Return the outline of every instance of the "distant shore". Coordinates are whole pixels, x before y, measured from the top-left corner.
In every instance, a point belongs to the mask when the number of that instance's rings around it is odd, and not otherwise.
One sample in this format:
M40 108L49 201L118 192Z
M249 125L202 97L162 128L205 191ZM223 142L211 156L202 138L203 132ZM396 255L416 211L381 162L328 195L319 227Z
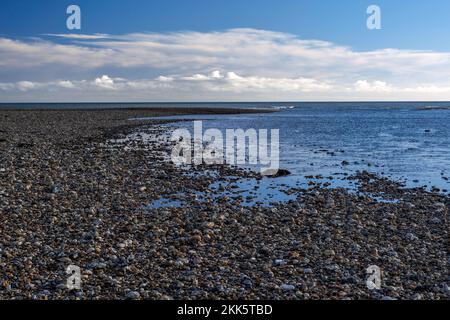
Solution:
M0 244L0 299L343 299L449 299L447 255L449 197L417 189L402 189L398 183L363 172L349 178L359 182L361 194L349 193L345 190L317 187L290 190L296 200L269 206L241 207L242 196L236 192L232 198L212 189L211 184L219 181L225 189L233 190L235 180L244 177L257 180L266 179L255 173L228 166L200 166L187 170L175 166L166 158L172 143L166 139L144 140L144 134L162 137L168 133L163 120L129 121L130 118L182 115L254 113L258 110L206 108L186 109L135 108L131 109L62 110L0 110ZM66 287L66 268L70 265L80 266L82 276L81 290L68 291ZM367 268L376 265L383 271L381 290L367 289ZM180 206L153 208L148 206L155 200L174 197L182 193L188 201ZM200 201L196 196L199 191L208 195ZM378 195L393 201L379 201Z

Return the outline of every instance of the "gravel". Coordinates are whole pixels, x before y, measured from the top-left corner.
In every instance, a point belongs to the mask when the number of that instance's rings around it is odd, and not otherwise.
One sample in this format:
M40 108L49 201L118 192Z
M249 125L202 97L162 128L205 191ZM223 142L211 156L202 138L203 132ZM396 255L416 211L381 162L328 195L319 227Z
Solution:
M185 168L174 167L166 158L172 144L165 139L168 130L156 121L130 121L126 119L148 116L189 113L237 112L232 110L134 110L0 111L0 299L350 299L449 299L448 256L448 197L418 189L403 189L399 183L362 172L350 177L361 185L358 193L315 186L308 189L291 189L296 199L271 206L241 206L238 199L224 199L208 186L218 180L228 181L234 177L268 179L246 170L222 166ZM154 200L175 195L181 192L190 200L180 206L154 208L148 207ZM78 265L81 270L81 290L67 290L67 265ZM377 265L382 273L381 290L369 290L366 285L368 266ZM201 200L196 197L197 192L207 193L207 198ZM393 201L376 201L380 195ZM146 139L144 133L161 139Z

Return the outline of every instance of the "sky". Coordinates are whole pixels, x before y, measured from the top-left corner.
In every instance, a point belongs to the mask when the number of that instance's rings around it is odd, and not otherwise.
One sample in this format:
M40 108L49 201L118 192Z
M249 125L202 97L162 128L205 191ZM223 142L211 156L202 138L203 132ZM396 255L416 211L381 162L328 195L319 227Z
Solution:
M84 102L107 101L113 102L206 101L357 101L373 100L450 101L450 0L411 1L381 0L130 0L64 1L2 0L0 14L0 102ZM81 10L81 30L68 30L66 22L70 15L66 12L68 5L78 5ZM369 5L377 5L381 11L381 30L370 30L367 26Z

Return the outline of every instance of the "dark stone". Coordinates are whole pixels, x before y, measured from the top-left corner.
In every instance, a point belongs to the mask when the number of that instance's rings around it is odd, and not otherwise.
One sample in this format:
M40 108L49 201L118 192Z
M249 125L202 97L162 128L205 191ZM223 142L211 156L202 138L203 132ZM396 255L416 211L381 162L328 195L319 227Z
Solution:
M270 178L274 178L283 177L291 175L291 173L289 170L285 169L279 169L277 170L265 170L267 171L263 172L263 175L268 177Z
M17 146L19 148L24 148L29 149L33 147L33 144L27 143L18 143Z

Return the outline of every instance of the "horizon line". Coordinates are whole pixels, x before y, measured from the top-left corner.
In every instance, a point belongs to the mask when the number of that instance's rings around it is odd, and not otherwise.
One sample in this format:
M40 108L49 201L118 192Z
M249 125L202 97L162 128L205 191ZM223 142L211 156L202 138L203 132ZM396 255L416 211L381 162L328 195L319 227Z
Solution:
M253 103L428 103L426 102L433 103L450 103L450 100L319 100L297 101L275 101L268 100L270 101L152 101L139 101L135 102L131 101L86 101L78 102L70 101L48 102L41 102L37 101L31 102L0 102L0 105L11 104L237 104L242 103L246 104Z

